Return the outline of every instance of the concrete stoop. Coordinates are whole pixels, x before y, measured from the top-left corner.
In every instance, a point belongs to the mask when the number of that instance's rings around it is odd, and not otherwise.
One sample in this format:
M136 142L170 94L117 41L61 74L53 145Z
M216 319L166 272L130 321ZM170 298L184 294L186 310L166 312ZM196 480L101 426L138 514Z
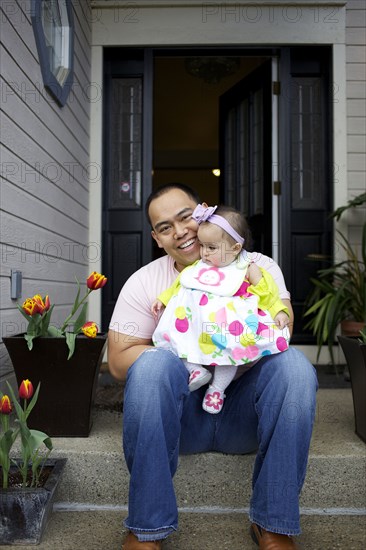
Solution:
M360 550L366 547L366 483L365 479L366 445L355 435L352 397L350 389L321 389L318 393L317 412L306 479L301 498L302 528L304 533L298 538L302 548L309 550L328 550L335 549ZM128 487L129 477L121 449L122 414L98 410L95 415L93 428L89 438L53 438L54 446L53 456L67 456L68 461L58 493L53 515L40 549L67 550L87 548L117 550L121 548L124 533L122 523L127 514ZM164 543L164 550L214 550L222 549L239 550L256 548L248 536L249 522L247 517L251 488L251 476L255 455L237 456L208 453L200 455L182 456L174 482L180 514L180 529ZM286 498L288 488L273 488L281 491Z
M359 508L365 506L366 498L365 466L366 446L355 434L351 391L346 389L319 390L316 418L308 465L307 475L301 498L301 507L306 508ZM126 505L128 498L128 483L129 477L122 453L121 429L122 417L120 413L102 411L96 414L91 434L88 438L54 438L54 456L64 456L69 459L58 494L58 502L75 504ZM196 455L181 456L175 482L178 506L186 508L215 506L233 508L241 508L248 506L251 490L251 477L255 455L223 455L216 452ZM286 487L280 489L286 498Z

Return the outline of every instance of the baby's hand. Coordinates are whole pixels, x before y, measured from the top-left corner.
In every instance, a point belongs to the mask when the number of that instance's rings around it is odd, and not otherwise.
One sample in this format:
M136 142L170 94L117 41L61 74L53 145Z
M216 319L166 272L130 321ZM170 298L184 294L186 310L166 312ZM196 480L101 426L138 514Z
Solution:
M151 309L151 311L153 315L155 320L158 320L163 312L163 311L165 308L164 304L159 300L158 299L152 304Z
M284 311L280 311L275 317L274 319L276 326L277 326L281 329L285 328L289 323L289 317Z

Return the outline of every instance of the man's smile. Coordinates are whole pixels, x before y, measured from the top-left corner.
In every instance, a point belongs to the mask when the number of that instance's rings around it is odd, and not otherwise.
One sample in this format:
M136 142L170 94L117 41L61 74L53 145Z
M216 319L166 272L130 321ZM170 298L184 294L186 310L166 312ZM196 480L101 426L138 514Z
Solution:
M176 248L183 249L185 249L192 245L196 242L197 239L196 238L192 238Z

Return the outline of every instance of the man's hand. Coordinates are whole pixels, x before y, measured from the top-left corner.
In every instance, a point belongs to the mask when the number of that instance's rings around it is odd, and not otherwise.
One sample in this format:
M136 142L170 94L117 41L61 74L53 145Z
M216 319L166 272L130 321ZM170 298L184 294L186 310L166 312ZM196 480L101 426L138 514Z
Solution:
M111 330L109 330L108 337L108 363L110 372L117 380L125 380L127 374L128 368L132 365L145 349L152 347L151 340L138 338Z
M281 329L283 329L289 324L290 320L289 316L283 311L281 311L277 313L277 314L274 318L275 324Z
M290 332L290 336L292 336L293 331L294 317L294 313L292 307L291 301L288 299L284 299L283 297L282 301L284 305L288 308L290 316L288 322L288 327Z

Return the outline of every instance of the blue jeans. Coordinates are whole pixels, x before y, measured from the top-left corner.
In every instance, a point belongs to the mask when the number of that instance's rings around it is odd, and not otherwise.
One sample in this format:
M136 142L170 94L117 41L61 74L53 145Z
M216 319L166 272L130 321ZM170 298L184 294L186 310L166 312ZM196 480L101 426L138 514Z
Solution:
M257 364L228 386L223 410L217 415L210 415L202 409L203 388L191 393L187 390L188 373L180 359L169 351L155 348L145 351L129 369L125 389L123 441L125 458L130 472L129 511L125 524L141 541L163 539L178 527L177 505L172 480L177 468L178 455L214 451L237 454L244 454L257 450L252 483L252 496L250 506L250 520L270 531L292 535L300 534L299 496L304 480L315 413L317 382L315 370L302 353L290 347L287 351L261 359Z

